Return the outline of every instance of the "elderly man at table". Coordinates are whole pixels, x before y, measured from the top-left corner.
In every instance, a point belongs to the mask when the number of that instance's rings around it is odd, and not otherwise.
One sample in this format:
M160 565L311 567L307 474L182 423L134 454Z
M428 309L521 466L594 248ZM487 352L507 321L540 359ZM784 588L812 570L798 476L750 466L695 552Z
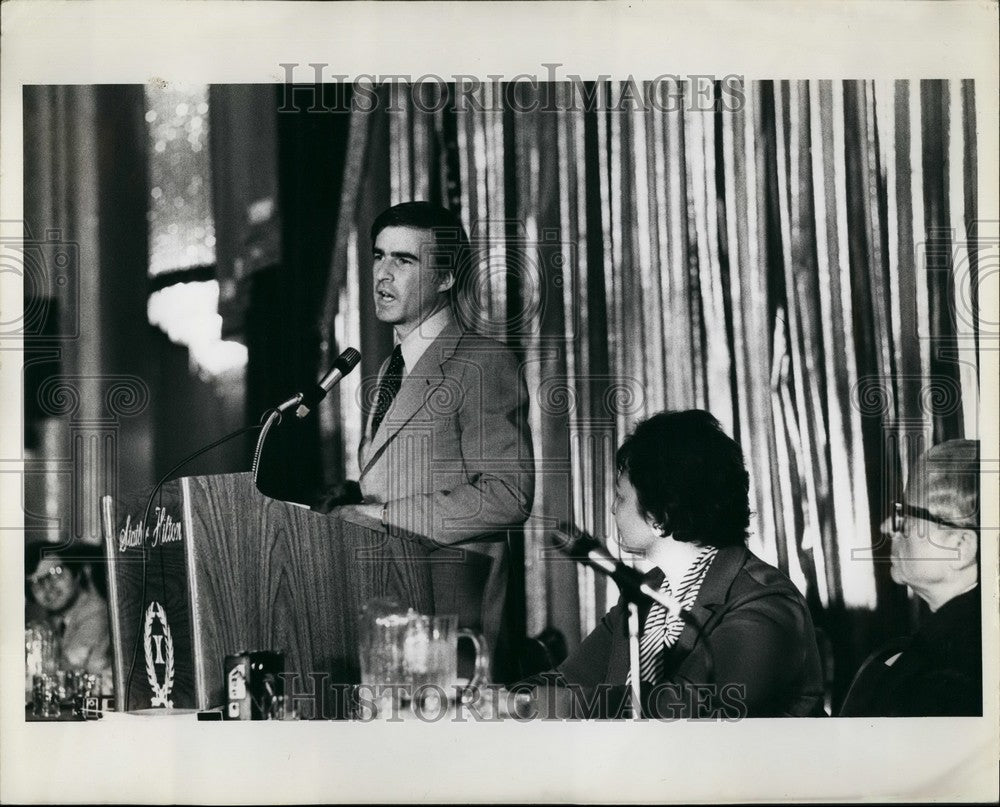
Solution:
M982 715L982 661L979 568L979 442L970 440L951 440L930 448L920 459L907 485L903 501L883 524L883 531L891 535L891 575L895 582L909 587L928 608L920 627L913 637L893 640L873 653L857 674L841 710L841 716L959 716Z

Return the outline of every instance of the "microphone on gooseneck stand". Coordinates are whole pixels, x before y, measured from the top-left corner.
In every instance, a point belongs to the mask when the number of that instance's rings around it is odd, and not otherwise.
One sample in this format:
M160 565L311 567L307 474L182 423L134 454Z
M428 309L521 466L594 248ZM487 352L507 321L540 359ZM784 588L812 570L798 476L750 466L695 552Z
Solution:
M331 369L316 385L302 393L302 397L295 414L299 418L305 418L310 412L330 391L341 379L352 371L357 366L361 357L359 351L353 348L347 348L335 361Z
M307 416L316 405L326 397L330 390L357 366L361 357L359 351L353 348L347 348L337 359L330 370L319 382L304 393L300 392L278 405L270 414L261 431L253 457L252 470L253 482L259 487L258 480L260 461L264 443L271 428L281 422L282 413L296 406L296 416L301 419Z

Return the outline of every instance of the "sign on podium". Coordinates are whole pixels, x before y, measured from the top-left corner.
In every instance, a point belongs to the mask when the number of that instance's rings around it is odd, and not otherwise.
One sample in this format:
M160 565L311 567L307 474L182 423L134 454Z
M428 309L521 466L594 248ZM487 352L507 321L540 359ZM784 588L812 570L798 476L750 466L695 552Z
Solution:
M165 484L152 503L148 525L142 523L145 501L101 501L109 569L109 607L111 613L116 699L125 711L155 708L209 709L225 703L223 666L226 655L247 650L276 650L284 653L286 672L299 674L307 688L311 679L347 684L359 682L358 625L362 606L372 597L387 597L424 613L434 613L431 573L426 551L419 543L263 496L256 490L249 473L181 478Z

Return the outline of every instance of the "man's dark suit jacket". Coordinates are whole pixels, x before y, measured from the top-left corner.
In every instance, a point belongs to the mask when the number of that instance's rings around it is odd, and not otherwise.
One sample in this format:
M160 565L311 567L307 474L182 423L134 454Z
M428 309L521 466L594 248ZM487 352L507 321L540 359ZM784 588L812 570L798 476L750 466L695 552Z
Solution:
M982 714L982 668L980 590L978 586L973 590L952 599L931 615L913 638L893 640L872 654L856 675L840 713L844 717L970 716Z
M643 692L643 711L646 716L665 718L724 718L823 715L823 680L812 620L804 600L787 576L754 556L746 547L721 547L708 571L690 615L676 643L665 651L663 679L658 687ZM621 716L629 661L626 606L620 601L558 670L563 684L576 685L577 707L592 716ZM603 684L606 702L596 696ZM639 614L643 621L648 607Z

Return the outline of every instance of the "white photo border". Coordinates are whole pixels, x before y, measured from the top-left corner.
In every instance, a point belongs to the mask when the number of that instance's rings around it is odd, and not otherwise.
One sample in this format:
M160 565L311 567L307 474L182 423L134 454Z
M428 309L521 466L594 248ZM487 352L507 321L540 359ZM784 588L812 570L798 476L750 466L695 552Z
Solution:
M2 458L21 456L20 356L4 351L0 381L3 427L0 439L0 567L3 571L0 709L0 799L7 802L262 802L416 801L663 802L992 800L997 798L998 714L998 596L996 575L984 576L984 718L889 720L749 720L734 724L418 724L269 723L209 725L167 717L65 724L25 723L19 683L23 675L21 548L11 537L21 516L18 465ZM488 75L546 77L544 64L559 64L561 74L651 77L663 74L743 75L746 80L790 78L973 78L976 82L980 220L999 223L997 4L985 2L446 3L148 2L9 0L2 5L0 173L2 220L22 218L22 86L28 84L283 82L283 63L330 65L329 74ZM981 432L984 468L998 466L998 278L995 265L981 290ZM21 315L21 281L5 272L0 277L0 323ZM983 525L997 525L1000 472L983 475ZM998 569L997 541L982 545L982 569Z

